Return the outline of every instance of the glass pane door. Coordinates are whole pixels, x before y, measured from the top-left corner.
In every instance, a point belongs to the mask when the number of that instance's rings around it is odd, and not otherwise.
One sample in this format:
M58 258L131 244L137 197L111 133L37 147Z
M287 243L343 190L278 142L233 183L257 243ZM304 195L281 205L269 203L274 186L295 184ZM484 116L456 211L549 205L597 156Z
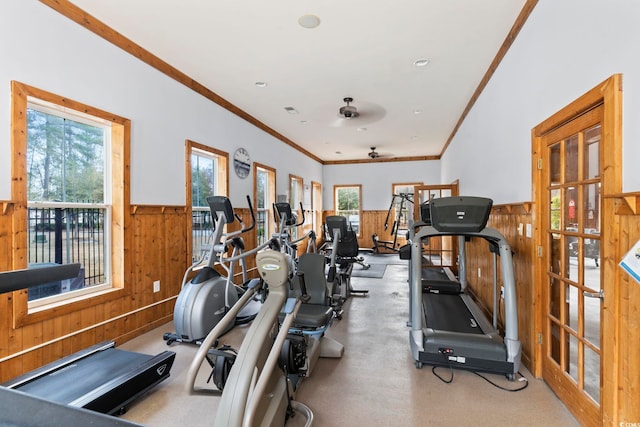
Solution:
M552 388L566 397L578 401L581 408L597 419L600 410L601 370L601 282L600 259L601 202L600 146L602 111L599 107L558 128L545 137L546 153L544 157L548 166L544 171L546 182L546 224L547 284L545 302L543 375Z

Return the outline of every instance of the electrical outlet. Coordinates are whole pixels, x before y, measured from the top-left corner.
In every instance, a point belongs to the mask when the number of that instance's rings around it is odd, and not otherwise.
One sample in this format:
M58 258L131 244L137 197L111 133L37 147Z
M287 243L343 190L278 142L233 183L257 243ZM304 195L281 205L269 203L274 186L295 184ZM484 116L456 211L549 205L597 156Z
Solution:
M153 282L153 292L156 293L160 291L160 282L161 281L157 280Z

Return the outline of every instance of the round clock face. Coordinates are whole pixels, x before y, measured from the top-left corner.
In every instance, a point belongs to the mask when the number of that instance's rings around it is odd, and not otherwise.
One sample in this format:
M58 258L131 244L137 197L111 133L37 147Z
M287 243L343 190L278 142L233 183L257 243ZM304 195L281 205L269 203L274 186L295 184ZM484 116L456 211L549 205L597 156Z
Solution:
M244 148L238 148L235 152L233 158L234 165L234 169L238 177L245 179L249 175L251 166L251 162L249 154Z

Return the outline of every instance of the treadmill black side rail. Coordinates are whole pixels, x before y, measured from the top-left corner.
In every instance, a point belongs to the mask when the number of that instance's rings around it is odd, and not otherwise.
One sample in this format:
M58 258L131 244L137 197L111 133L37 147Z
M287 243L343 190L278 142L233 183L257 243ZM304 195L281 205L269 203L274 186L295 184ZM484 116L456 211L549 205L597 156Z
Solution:
M169 377L171 368L176 356L175 352L165 351L155 356L136 354L137 358L141 362L133 366L125 372L113 378L105 378L104 383L87 393L77 396L71 401L64 402L71 406L81 407L108 414L118 414L130 403L144 394L159 383ZM68 368L80 361L87 361L105 351L114 352L113 355L135 354L115 348L115 342L105 341L34 370L26 373L2 384L3 387L19 390L32 385L38 384L38 389L42 390L43 385L39 380L58 373L69 374ZM76 381L82 381L82 378L75 378Z
M14 378L1 384L0 386L16 389L35 380L51 373L80 360L107 349L115 347L115 342L109 341L104 341L63 358L57 360L41 367Z
M146 393L156 385L170 376L170 371L176 356L176 352L164 351L148 360L129 372L111 380L100 387L70 403L70 405L84 408L112 415L122 413L126 406Z

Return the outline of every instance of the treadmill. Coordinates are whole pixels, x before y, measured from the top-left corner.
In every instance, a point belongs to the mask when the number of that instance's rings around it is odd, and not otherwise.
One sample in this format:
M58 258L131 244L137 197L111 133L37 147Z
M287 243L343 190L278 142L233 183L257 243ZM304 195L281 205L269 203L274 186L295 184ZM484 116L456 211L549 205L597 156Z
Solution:
M492 200L478 197L448 197L430 200L430 222L416 222L411 229L410 263L410 345L417 369L425 364L477 371L504 374L512 381L520 368L521 344L518 337L517 303L511 249L506 239L496 230L486 226L492 206ZM505 312L505 333L503 338L497 330L495 316L493 325L485 316L481 309L466 292L466 275L465 242L480 237L488 242L490 252L500 256L500 266L503 280ZM459 262L459 283L450 271L422 266L422 240L436 236L458 236ZM494 271L494 289L497 280Z
M116 349L114 342L106 341L41 367L4 383L0 386L18 391L53 403L86 409L112 415L124 413L127 405L147 392L157 384L169 377L171 368L175 359L175 352L166 351L154 356ZM42 267L0 273L0 294L42 284L77 277L81 264L68 264ZM0 413L0 424L4 416ZM24 416L30 416L27 411Z

